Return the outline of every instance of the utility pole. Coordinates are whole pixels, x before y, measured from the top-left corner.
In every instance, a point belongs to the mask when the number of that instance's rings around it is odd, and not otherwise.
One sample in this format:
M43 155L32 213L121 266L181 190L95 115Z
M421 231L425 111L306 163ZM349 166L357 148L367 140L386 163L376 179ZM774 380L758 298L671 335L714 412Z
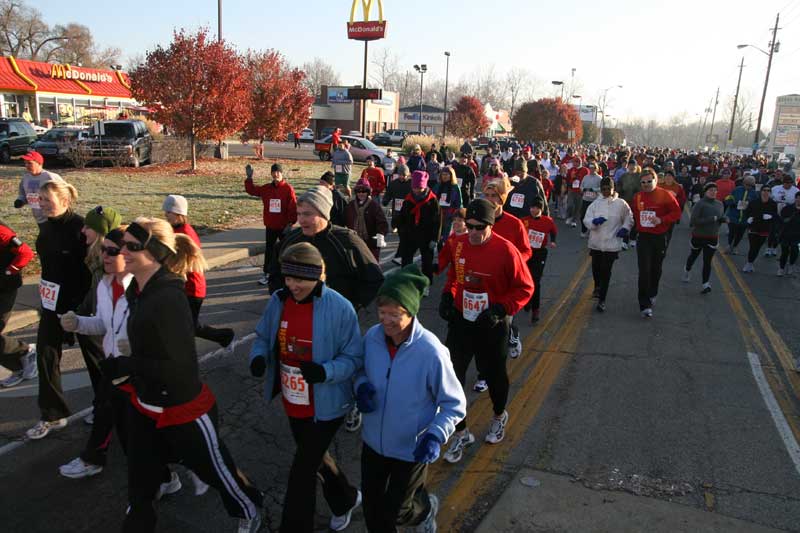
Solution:
M753 155L756 155L758 148L763 112L768 86L769 78L773 56L776 48L776 40L780 13L776 14L776 20L773 32L772 40L770 43L768 58L769 56L763 90L754 138L753 151Z
M366 126L366 110L367 100L360 100L361 107L361 135L365 138L367 137ZM368 41L364 40L364 60L363 83L362 88L365 89L367 88L367 78L368 56Z
M451 55L449 51L445 51L446 61L446 76L445 83L444 106L444 117L442 133L443 143L444 145L444 139L446 135L446 128L448 109L448 92L449 70L449 65L450 55Z
M218 0L218 41L222 42L222 0Z
M705 145L705 139L704 134L708 116L711 111L711 105L712 101L710 101L708 106L706 107L704 111L705 115L704 116L703 125L701 129L700 141L704 143ZM713 101L713 96L712 99Z
M713 132L715 123L716 108L717 109L719 93L720 88L718 87L714 101L714 104L712 116L712 122L710 127L709 136L713 136Z
M732 143L733 130L737 108L740 86L744 64L744 57L742 57L739 68L739 72L737 84L734 99L732 112L728 136L728 144Z

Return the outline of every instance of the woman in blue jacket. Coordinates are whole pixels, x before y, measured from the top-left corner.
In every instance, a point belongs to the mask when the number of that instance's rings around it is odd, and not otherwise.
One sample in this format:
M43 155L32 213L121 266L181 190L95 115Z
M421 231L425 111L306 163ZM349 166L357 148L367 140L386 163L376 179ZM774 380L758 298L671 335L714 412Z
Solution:
M742 181L742 185L737 186L727 197L723 199L726 210L725 215L729 218L728 245L728 254L735 255L737 247L745 234L747 227L746 216L745 218L744 213L750 203L755 201L759 198L759 193L755 191L755 178L749 174Z
M356 314L351 304L341 295L324 284L325 266L319 251L310 243L297 243L287 248L280 257L281 272L287 285L273 294L256 329L257 336L250 354L250 371L256 378L266 375L265 388L267 402L280 393L297 448L291 467L281 520L280 532L313 532L317 477L321 479L324 496L333 512L329 527L338 532L348 526L352 511L361 503L361 493L350 484L327 450L336 432L353 405L352 377L363 365L362 341Z
M365 521L369 532L394 532L398 526L421 526L426 531L434 531L439 499L425 489L427 466L438 458L441 447L455 431L455 425L466 415L466 398L451 363L448 350L435 335L425 329L416 317L422 296L429 283L416 264L410 264L386 279L377 296L380 323L369 329L364 340L364 367L357 377L355 385L359 410L363 413L362 437L364 441L361 462Z

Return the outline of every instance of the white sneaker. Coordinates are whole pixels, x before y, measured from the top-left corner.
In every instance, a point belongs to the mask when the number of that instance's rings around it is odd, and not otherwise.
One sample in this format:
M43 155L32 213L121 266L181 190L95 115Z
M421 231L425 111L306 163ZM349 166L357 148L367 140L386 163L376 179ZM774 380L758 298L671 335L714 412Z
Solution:
M347 528L350 523L352 512L362 504L362 494L359 489L357 492L357 498L355 503L352 508L347 511L344 515L338 516L334 515L331 517L329 526L332 531L341 531Z
M36 440L44 438L50 431L62 429L67 425L67 418L61 418L54 421L45 421L41 420L31 429L27 430L26 435L29 439Z
M456 463L460 461L462 457L464 448L474 443L475 439L474 435L470 433L468 429L466 429L460 432L457 432L453 435L451 444L444 456L445 460L450 463Z
M627 251L628 249L628 244L624 242L621 245L621 247L623 251Z
M361 427L362 423L362 414L358 411L357 407L353 407L353 408L346 416L344 424L345 426L345 430L352 433L357 431Z
M59 473L63 476L68 478L77 479L94 476L102 472L103 468L102 466L90 464L85 462L79 457L66 464L59 467Z
M779 268L777 271L777 275L778 277L782 277L785 275L785 271L783 268Z
M742 271L744 273L750 273L754 272L754 267L752 263L748 262L743 266Z
M684 269L684 272L682 276L682 280L684 283L688 283L690 280L690 271Z
M268 276L266 275L262 275L257 281L258 284L262 286L267 286L268 284Z
M428 495L430 506L430 510L427 516L423 522L416 526L415 531L421 533L436 533L437 529L436 519L439 507L439 502L438 498L435 494L429 493Z
M187 474L191 480L194 486L194 496L200 496L206 493L209 489L209 485L204 482L191 470L187 470Z
M588 232L581 232L580 235L581 238L587 238Z
M23 358L22 365L23 363L23 379L30 380L38 377L37 355L36 348L36 344L31 343L27 353Z
M632 248L636 248L637 244L637 241L633 240L631 241L630 242L630 247Z
M647 308L641 311L641 316L644 318L652 318L653 314L653 312L652 308Z
M0 387L9 388L15 386L23 381L23 370L19 370L11 373L8 377L0 381Z
M179 491L182 487L181 481L177 473L173 471L171 473L171 477L170 481L161 484L155 498L156 501L160 500L163 496L173 494Z
M500 418L494 417L489 430L485 438L486 443L495 444L501 442L504 437L504 428L508 421L509 416L507 411L504 411Z
M259 512L253 519L240 518L238 522L238 526L237 533L256 533L260 529L261 523L261 517Z
M573 221L571 224L571 227L575 228L576 226L577 228L577 222Z
M512 330L510 335L509 346L509 356L513 359L518 358L521 354L522 349L522 345L518 332L516 335Z
M480 393L486 392L488 389L488 385L486 381L487 380L478 379L475 383L473 387L473 391Z
M423 292L423 297L428 297L430 294L430 288L428 287L426 287Z

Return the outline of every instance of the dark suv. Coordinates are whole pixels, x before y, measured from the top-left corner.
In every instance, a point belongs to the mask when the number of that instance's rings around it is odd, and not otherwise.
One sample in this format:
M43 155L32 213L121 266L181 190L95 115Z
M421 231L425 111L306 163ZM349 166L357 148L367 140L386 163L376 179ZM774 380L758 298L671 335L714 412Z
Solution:
M32 144L37 140L37 136L33 128L26 120L19 118L0 118L0 163L8 163L12 156L23 155L28 152Z
M152 138L144 122L140 120L115 120L103 122L105 131L104 135L100 136L93 135L87 142L86 146L90 151L90 161L110 161L114 164L127 164L137 167L150 161L152 148Z

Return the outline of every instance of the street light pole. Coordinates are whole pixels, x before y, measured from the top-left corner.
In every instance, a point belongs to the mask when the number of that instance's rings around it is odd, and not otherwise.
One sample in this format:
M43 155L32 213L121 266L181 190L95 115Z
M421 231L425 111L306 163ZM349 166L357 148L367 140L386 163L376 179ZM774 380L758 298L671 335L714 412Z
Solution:
M218 41L222 42L222 0L218 0Z
M713 136L713 133L715 122L716 111L718 103L719 91L719 87L718 87L714 101L714 105L712 115L712 120L709 133L709 136ZM713 138L712 141L713 143Z
M444 53L446 57L446 78L445 83L444 106L444 116L442 134L443 142L446 135L446 128L448 109L447 98L448 100L448 92L449 70L449 66L450 52L446 50Z
M779 12L776 16L776 21L773 30L773 36L770 45L768 62L765 79L758 117L757 121L757 125L754 137L753 154L754 156L757 152L760 134L763 112L767 91L772 61L776 46L776 41L779 19Z
M736 90L734 99L732 112L728 136L728 144L732 143L732 138L735 118L737 109L738 99L743 68L744 57L742 57L741 62L739 68L739 72Z
M424 75L427 70L427 64L422 64L420 65L414 65L415 70L420 73L420 81L419 104L418 129L419 132L422 133L422 107L423 89Z
M604 89L603 94L602 100L603 104L600 111L602 114L600 133L600 142L602 145L603 134L605 121L606 107L607 99L607 95L610 90L614 88L622 88L622 85L614 85L616 86L611 86Z
M560 86L561 88L561 101L563 101L564 95L564 82L562 81L551 81L552 84L556 86Z

